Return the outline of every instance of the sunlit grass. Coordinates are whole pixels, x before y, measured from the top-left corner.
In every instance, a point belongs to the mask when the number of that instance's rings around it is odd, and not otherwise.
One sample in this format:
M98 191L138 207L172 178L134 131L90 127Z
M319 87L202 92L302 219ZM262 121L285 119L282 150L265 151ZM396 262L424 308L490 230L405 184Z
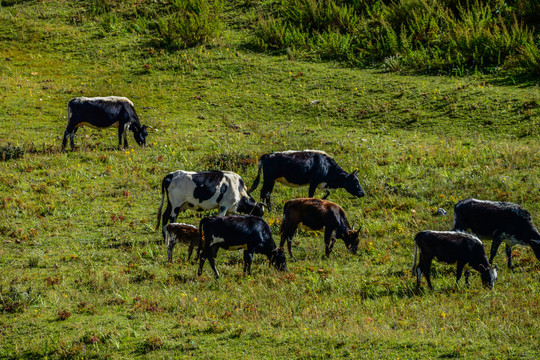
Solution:
M479 276L473 272L470 288L455 286L455 267L433 264L434 291L417 291L412 275L412 238L418 230L451 228L453 206L459 199L470 197L517 202L530 211L536 223L540 224L540 148L538 144L538 88L499 85L495 79L397 76L370 70L344 69L328 63L308 63L250 53L234 45L243 32L229 34L226 41L174 53L141 51L139 37L125 30L102 36L92 20L76 26L66 19L77 14L77 7L62 7L59 17L52 15L48 3L0 8L1 46L9 60L0 59L0 146L18 147L24 156L0 162L0 308L1 357L104 358L160 357L253 358L327 357L416 358L422 357L535 358L538 351L539 263L529 248L515 249L516 270L508 271L502 250L495 259L501 274L493 292L482 288ZM173 264L168 264L160 233L154 231L162 177L176 169L199 170L219 167L238 172L249 186L255 177L257 157L266 152L306 148L326 150L346 171L356 170L367 197L353 198L343 190L332 191L329 199L340 204L362 232L358 255L351 255L339 239L329 259L324 259L323 234L301 231L292 241L297 261L288 261L289 273L276 272L263 256L255 256L251 277L242 275L242 252L220 251L216 262L223 277L216 281L207 264L200 279L196 275L197 265L187 262L187 247L176 246ZM129 150L116 151L116 131L80 129L75 137L77 151L60 152L68 100L74 96L123 95L133 100L142 122L154 126L145 149L137 146L131 137ZM292 189L277 184L272 195L275 207L265 215L278 243L283 204L291 198L307 196L307 188ZM186 211L177 220L197 225L202 215ZM35 43L28 38L53 31L52 23L60 22L57 32ZM3 25L18 23L12 39ZM449 217L435 216L439 207L448 211ZM31 35L20 30L33 22Z

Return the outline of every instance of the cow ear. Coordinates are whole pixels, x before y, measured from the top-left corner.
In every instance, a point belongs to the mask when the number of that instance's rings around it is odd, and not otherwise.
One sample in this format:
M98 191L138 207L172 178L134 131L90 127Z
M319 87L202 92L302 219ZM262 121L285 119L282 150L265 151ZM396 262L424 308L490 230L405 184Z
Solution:
M355 176L358 171L358 169L356 169L349 175L354 176Z

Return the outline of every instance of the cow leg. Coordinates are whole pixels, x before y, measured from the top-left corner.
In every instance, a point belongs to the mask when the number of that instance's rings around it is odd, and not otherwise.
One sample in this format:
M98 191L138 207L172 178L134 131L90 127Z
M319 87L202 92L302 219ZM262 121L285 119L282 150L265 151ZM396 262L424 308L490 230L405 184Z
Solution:
M66 148L68 137L70 140L70 144L72 151L74 148L74 137L76 132L78 128L76 127L69 127L65 129L62 145L62 150L65 150L65 146Z
M208 252L205 248L200 255L199 260L198 276L201 276L202 274L203 266L206 260L208 253Z
M505 252L506 252L508 268L511 269L512 269L512 263L511 259L512 255L512 246L507 243L506 245Z
M75 147L74 142L74 137L76 132L78 128L75 128L71 134L70 135L70 144L72 151Z
M467 269L464 274L465 275L465 279L467 287L469 286L469 281L470 271L471 270Z
M334 243L335 245L335 240L332 236L332 234L333 230L326 227L325 230L324 238L325 244L325 254L327 258L328 258L333 249Z
M309 184L308 197L311 198L314 196L314 195L317 188L318 184L312 183Z
M220 206L218 212L217 216L222 216L226 215L228 209L226 207L222 206Z
M172 262L172 258L173 250L175 244L174 243L170 243L168 247L168 262L170 263Z
M167 225L170 221L170 223L174 223L175 222L177 217L180 210L180 207L176 207L173 211L171 203L168 200L167 205L167 206L162 216L162 225L163 223L162 229L162 233L165 240L166 228Z
M323 189L325 190L325 195L321 198L323 199L327 199L327 198L330 194L330 193L329 189L325 188L327 189Z
M282 224L282 229L284 229L281 235L280 247L283 247L285 240L287 241L287 245L289 254L291 258L294 258L292 252L292 239L297 229L297 226L291 226L286 222Z
M214 246L210 248L208 254L208 260L213 271L214 271L216 278L219 278L219 273L216 267L215 262L216 257L218 248L215 246Z
M264 178L263 179L263 184L261 190L261 201L264 201L269 208L271 207L271 201L270 196L272 191L275 184L275 183L274 179Z
M490 257L489 262L492 266L493 263L493 260L496 255L498 248L502 242L503 240L501 234L495 234L493 238L492 247L491 245L490 253Z
M129 125L127 123L124 127L123 136L124 144L124 148L128 148L128 141L127 141Z
M62 142L62 150L64 151L67 144L68 137L70 136L70 131L69 133L67 129L66 129L64 133L63 139Z
M244 260L244 273L248 272L246 273L249 275L251 275L251 267L253 255L253 253L246 250L245 250L243 254Z
M463 270L466 263L464 262L459 262L457 263L456 276L456 285L458 285L458 283L462 275ZM466 277L466 281L467 285L468 285L467 275Z
M433 287L431 283L430 276L430 268L432 259L427 259L422 257L421 253L420 259L419 266L421 270L421 273L423 273L430 289L433 290Z
M422 271L419 263L417 267L416 265L415 271L416 269L417 284L417 288L419 288L421 283L421 277Z
M188 250L188 260L189 262L194 248L194 244L192 243L190 243Z

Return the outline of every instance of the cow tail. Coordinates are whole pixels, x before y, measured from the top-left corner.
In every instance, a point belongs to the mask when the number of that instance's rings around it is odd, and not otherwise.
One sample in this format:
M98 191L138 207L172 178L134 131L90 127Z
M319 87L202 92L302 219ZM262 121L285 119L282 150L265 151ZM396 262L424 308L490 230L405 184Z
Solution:
M200 259L200 257L203 245L203 236L204 229L203 231L205 220L205 218L202 218L199 224L199 235L197 251L197 259Z
M412 272L412 276L415 276L415 269L417 260L417 256L418 246L416 241L416 237L415 236L414 243L414 254L413 265L411 270Z
M72 113L71 108L71 101L69 101L67 105L67 124L69 124L71 120Z
M260 179L262 168L262 159L261 159L258 164L258 172L253 184L249 190L248 189L248 194L251 194L257 187L260 181Z
M156 231L159 229L160 225L161 215L162 209L164 202L164 193L165 191L164 186L162 183L161 201L157 213L157 224L155 230Z

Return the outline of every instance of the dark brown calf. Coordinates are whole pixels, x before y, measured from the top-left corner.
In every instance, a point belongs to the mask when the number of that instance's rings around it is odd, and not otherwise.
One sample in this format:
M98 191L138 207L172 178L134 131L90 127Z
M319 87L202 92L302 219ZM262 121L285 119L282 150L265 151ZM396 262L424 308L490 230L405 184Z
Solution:
M426 278L429 288L433 289L430 279L430 268L432 260L435 259L439 262L449 264L457 264L456 283L457 284L462 274L463 270L467 264L474 269L480 272L483 284L491 289L497 279L497 271L496 267L491 267L485 254L483 243L474 235L462 232L448 231L422 231L415 236L413 275L416 271L417 281L417 287L419 287L422 272ZM469 271L468 268L465 272L466 285L469 285ZM420 249L420 258L417 265L416 262L418 249Z
M326 200L310 198L299 198L287 202L284 207L284 213L280 231L281 235L280 248L287 241L289 255L293 258L291 246L292 238L297 230L298 226L317 231L324 231L325 251L326 258L332 251L336 238L343 239L347 247L353 254L357 253L359 240L358 238L359 234L358 230L352 230L345 215L344 210L338 205L332 202Z
M189 244L188 255L188 260L190 259L193 249L198 244L199 240L199 230L194 226L189 224L177 223L169 223L166 228L166 243L168 251L168 262L172 262L172 254L174 246L179 242L182 243ZM196 261L198 258L197 254Z

